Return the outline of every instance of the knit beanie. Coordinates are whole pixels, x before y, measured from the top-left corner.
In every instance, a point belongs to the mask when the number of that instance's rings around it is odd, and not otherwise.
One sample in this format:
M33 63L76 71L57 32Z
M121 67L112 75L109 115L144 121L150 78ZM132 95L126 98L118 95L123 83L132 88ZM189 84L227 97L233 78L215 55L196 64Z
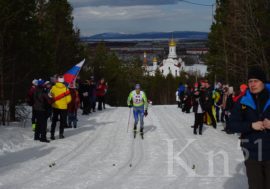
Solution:
M265 72L261 69L261 67L256 66L251 68L250 68L248 72L248 80L251 79L257 79L263 82L264 84L266 81L266 76Z

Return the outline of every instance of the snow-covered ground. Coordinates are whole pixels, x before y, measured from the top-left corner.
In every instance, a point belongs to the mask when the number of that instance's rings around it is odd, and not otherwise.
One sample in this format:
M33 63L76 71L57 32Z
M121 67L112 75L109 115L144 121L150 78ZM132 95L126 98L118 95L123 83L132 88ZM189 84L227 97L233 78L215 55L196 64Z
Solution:
M220 123L216 131L211 127L205 125L203 135L193 135L191 126L194 120L193 114L184 114L174 105L168 106L153 106L149 108L149 114L145 121L145 137L143 141L139 136L133 140L132 128L133 120L132 115L128 133L127 132L129 109L125 107L108 108L104 111L95 113L88 116L79 116L78 129L65 129L65 139L58 139L47 144L31 140L33 136L30 126L24 128L16 126L0 127L0 189L100 189L104 188L113 189L196 189L200 188L209 189L227 189L248 188L244 169L242 152L239 147L237 135L228 135L221 131L223 129ZM55 163L53 167L49 166Z

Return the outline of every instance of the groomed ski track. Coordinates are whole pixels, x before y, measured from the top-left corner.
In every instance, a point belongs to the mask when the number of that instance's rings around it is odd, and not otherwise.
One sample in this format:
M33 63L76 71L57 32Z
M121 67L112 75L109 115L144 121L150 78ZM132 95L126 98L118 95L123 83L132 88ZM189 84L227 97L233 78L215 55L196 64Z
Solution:
M132 115L128 134L127 128L129 113L129 108L123 107L109 107L104 111L93 113L88 116L79 116L78 129L65 129L65 139L61 140L56 136L56 140L48 144L32 141L32 133L29 128L20 128L16 127L0 130L2 134L6 132L20 132L24 139L21 144L11 150L2 150L0 156L0 188L7 189L111 189L194 189L202 188L209 189L234 189L239 188L243 189L248 188L244 169L242 153L239 147L238 137L234 135L228 135L221 131L223 127L219 123L217 130L209 126L204 126L203 136L193 135L191 126L194 121L194 113L187 114L183 113L174 105L167 105L163 106L150 106L149 114L145 119L144 140L138 135L134 140L132 131L133 123ZM215 156L213 164L214 168L212 175L209 166L209 154L224 151L228 156L228 165L229 175L224 174L224 158L219 155ZM191 140L194 140L179 156L189 168L194 170L198 176L190 176L182 166L178 164L177 155ZM173 150L175 157L172 165L170 161L170 144L173 144ZM48 167L54 162L54 166Z

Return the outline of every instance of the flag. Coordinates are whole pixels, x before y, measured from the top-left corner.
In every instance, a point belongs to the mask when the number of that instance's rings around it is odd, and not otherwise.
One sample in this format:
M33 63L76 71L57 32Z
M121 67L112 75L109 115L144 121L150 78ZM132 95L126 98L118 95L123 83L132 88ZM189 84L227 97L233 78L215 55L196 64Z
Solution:
M83 65L85 61L85 59L83 60L79 63L73 67L64 74L64 78L65 82L69 84L75 81L76 78Z

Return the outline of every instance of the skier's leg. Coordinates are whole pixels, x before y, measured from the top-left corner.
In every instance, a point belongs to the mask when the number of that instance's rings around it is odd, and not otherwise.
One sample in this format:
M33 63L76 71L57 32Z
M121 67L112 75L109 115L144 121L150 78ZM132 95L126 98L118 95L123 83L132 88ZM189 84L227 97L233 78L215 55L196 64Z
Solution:
M139 117L139 113L136 107L133 108L134 122L134 130L138 129L137 128L138 121Z

